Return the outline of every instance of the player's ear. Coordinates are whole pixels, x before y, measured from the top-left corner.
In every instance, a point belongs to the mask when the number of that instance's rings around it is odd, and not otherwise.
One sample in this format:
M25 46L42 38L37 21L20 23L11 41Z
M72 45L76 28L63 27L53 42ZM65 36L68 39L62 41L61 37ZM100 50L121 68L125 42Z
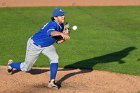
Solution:
M54 16L54 20L57 20L59 18L55 17Z

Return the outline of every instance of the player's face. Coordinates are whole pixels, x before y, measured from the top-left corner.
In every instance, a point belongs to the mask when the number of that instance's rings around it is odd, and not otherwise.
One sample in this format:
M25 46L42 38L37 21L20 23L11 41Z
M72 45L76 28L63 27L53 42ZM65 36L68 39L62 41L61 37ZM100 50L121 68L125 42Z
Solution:
M57 20L59 23L59 24L63 24L65 20L65 16L59 16L58 15Z

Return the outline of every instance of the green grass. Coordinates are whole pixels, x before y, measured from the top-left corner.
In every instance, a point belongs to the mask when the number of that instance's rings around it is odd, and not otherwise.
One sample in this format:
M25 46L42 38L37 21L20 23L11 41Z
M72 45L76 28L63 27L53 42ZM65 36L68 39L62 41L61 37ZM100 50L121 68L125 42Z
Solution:
M79 30L71 32L71 40L61 45L55 44L57 50L60 57L60 62L59 67L70 68L68 67L75 68L83 68L101 70L109 71L128 74L136 75L140 75L140 42L139 44L140 38L140 6L120 6L116 7L60 7L67 12L66 17L66 21L70 22L72 26L73 25L77 25ZM16 61L24 61L25 54L26 48L26 43L29 37L39 30L45 23L49 21L51 16L51 12L54 7L41 7L31 8L0 8L0 53L0 65L6 65L8 59L12 59ZM37 61L34 66L49 67L49 61L44 55L40 55L39 59Z

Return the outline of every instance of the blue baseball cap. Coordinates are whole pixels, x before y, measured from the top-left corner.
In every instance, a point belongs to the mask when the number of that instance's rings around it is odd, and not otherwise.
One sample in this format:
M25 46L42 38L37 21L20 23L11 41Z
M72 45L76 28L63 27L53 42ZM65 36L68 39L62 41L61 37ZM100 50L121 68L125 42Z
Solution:
M65 12L63 11L61 11L63 10L59 8L55 8L52 13L53 18L54 17L59 16L64 16Z

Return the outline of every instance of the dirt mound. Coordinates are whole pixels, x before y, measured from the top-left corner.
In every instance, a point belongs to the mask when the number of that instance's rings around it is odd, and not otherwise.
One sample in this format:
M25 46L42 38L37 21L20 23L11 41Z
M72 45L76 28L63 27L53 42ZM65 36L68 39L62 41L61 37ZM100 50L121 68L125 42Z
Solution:
M66 0L68 1L62 0L54 0L56 1L50 0L0 0L0 7L19 7L23 6L22 7L26 6L30 7L28 6L119 6L134 5L140 5L140 0Z
M140 91L140 77L138 76L134 76L122 74L118 74L104 71L99 71L81 70L77 69L73 70L69 70L59 69L57 76L57 83L60 87L61 86L59 90L55 90L47 88L47 83L48 85L50 71L46 68L33 68L29 73L21 72L14 72L13 75L8 75L6 69L7 71L6 67L1 66L0 69L0 93L32 93L30 92L39 93L135 93L139 91Z

